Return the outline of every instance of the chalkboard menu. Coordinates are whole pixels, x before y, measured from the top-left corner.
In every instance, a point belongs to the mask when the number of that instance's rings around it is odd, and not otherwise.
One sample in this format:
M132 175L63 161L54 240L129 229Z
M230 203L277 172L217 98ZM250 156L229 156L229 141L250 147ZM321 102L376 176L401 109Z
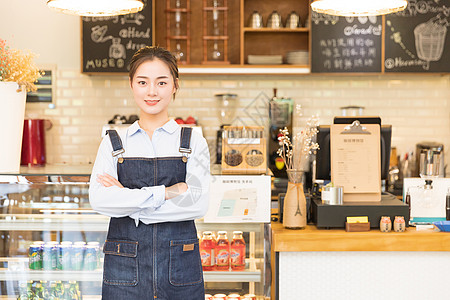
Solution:
M82 72L87 73L124 73L128 72L128 62L136 51L142 47L153 44L153 31L152 0L144 0L144 6L143 10L137 13L108 17L82 17Z
M385 19L385 72L450 72L450 34L448 34L450 19L450 0L409 0L407 8L403 11L398 13L387 15Z
M311 12L311 72L381 72L382 58L381 59L382 29L382 18L373 16L369 17L340 17Z

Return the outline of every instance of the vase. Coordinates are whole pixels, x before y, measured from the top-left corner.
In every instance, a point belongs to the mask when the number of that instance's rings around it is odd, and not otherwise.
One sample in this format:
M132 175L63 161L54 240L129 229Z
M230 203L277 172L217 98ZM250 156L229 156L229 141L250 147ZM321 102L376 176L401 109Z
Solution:
M302 229L306 227L307 222L306 199L304 193L302 181L304 171L292 169L287 171L288 177L288 185L286 194L284 199L283 216L283 227L290 229Z
M20 87L16 82L0 82L0 142L2 146L0 152L0 172L7 173L18 173L20 168L21 152L23 130L26 98L26 91L25 87Z

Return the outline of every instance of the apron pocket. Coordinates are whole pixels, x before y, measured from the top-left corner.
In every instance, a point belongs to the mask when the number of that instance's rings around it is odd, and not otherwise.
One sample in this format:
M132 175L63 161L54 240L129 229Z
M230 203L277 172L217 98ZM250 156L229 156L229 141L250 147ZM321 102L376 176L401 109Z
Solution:
M135 286L138 282L138 263L137 254L138 242L122 240L107 240L104 245L103 250L105 255L104 262L104 271L103 280L105 284L114 285L122 285Z
M193 239L179 240L170 240L170 245L169 279L170 283L175 286L181 286L192 285L202 283L203 277L200 255L199 248L199 242L197 238Z

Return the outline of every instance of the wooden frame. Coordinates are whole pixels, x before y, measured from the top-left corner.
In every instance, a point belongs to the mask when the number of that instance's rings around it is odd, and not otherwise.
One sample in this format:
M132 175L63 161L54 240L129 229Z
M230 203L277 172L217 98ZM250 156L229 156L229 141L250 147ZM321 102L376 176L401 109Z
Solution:
M190 33L190 12L191 14L190 5L190 0L186 0L186 8L171 8L171 0L166 0L166 11L165 9L166 17L166 47L169 51L173 52L172 43L174 41L185 41L186 45L185 54L187 59L183 61L178 61L179 64L190 64L190 42L191 38ZM174 14L177 13L185 14L186 18L186 35L172 35L171 20Z
M203 57L202 64L231 64L228 60L228 42L229 38L228 33L228 11L227 0L223 0L224 2L223 6L219 7L211 7L207 5L207 0L203 0L203 20L202 24L203 34ZM223 34L217 36L208 34L208 17L209 13L214 13L214 11L223 12ZM209 41L214 41L215 44L219 41L223 43L223 60L217 61L216 60L212 61L208 60L209 45L208 44Z

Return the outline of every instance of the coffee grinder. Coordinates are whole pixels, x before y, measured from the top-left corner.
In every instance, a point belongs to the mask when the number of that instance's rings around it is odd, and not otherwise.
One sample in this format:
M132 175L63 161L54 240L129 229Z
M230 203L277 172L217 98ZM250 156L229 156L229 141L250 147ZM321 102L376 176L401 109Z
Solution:
M218 116L221 123L220 129L217 131L216 152L216 164L222 164L222 142L223 130L224 126L230 126L234 120L235 116L235 112L237 103L238 94L225 93L223 94L215 94L214 96L219 103L219 116Z

